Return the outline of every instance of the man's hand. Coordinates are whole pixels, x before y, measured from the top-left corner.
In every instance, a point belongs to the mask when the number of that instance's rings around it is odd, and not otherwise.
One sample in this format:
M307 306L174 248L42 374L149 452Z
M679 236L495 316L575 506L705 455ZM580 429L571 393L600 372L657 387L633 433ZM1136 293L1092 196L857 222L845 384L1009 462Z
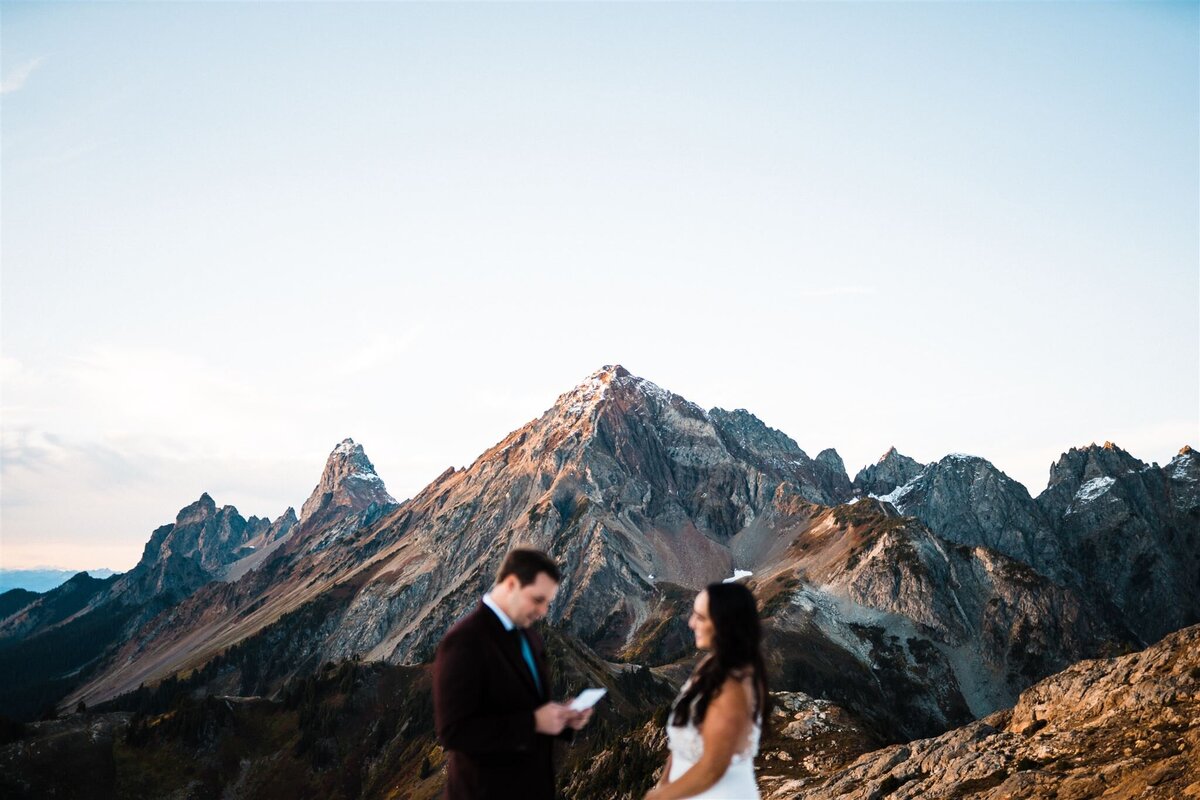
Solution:
M591 718L594 709L590 708L581 712L571 712L572 715L566 724L575 731L580 730L587 725Z
M560 734L570 721L579 712L574 712L566 706L558 703L548 703L535 710L535 730L539 733L552 736Z

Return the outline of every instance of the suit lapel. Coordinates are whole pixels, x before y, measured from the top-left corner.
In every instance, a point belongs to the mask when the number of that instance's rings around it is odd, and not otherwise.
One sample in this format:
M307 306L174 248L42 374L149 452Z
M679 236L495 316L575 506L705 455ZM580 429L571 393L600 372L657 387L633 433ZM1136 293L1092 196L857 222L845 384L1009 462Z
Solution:
M529 667L520 651L519 643L514 634L506 630L501 622L494 612L481 602L480 607L482 613L491 620L487 628L504 658L521 677L522 681L529 691L538 699L542 698L530 672ZM537 650L534 650L534 660L545 683L544 670L540 663ZM533 645L531 640L531 650Z

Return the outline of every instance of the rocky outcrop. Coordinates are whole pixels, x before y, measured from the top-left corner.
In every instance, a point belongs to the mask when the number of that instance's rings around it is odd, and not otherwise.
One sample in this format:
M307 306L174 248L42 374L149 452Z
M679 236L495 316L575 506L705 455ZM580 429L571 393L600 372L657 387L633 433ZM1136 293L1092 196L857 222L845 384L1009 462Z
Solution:
M811 458L789 437L780 431L770 428L745 409L737 409L731 412L714 407L707 415L730 454L760 466L766 471L785 475L799 487L799 493L812 502L828 505L833 505L848 499L854 494L842 460L833 448L822 451L815 460Z
M768 800L826 800L874 800L885 797L897 800L968 798L1016 800L1052 797L1107 797L1146 800L1173 800L1200 797L1200 653L1200 627L1191 627L1171 634L1146 651L1114 659L1081 662L1025 691L1014 707L938 737L872 752L832 776L788 781L773 787Z
M800 779L827 775L845 767L867 752L877 749L880 743L861 720L837 704L799 692L773 692L772 697L772 715L763 732L755 771L760 790L765 795L771 794L774 788Z
M1127 644L1069 590L1014 559L980 546L968 547L943 540L915 519L898 515L888 504L869 499L831 509L793 506L793 516L767 518L788 548L764 553L751 581L769 618L772 657L782 688L797 689L835 700L874 724L884 739L906 739L946 729L1011 704L1023 688L1079 659L1112 650Z
M244 547L249 541L263 534L269 527L269 520L252 517L248 520L242 517L233 506L217 507L211 496L204 492L199 499L179 512L174 523L156 529L145 547L142 558L134 568L120 577L115 584L112 594L131 604L138 604L153 600L159 602L177 602L217 576L225 567L247 554Z
M298 519L293 508L289 508L258 535L248 540L242 547L243 557L225 566L218 575L218 579L227 582L237 581L251 571L259 568L282 546L286 543L298 526Z
M1089 594L1109 600L1116 608L1120 619L1147 642L1155 641L1165 633L1200 621L1200 464L1187 447L1164 468L1145 464L1111 442L1067 451L1051 468L1049 486L1036 500L1050 519L1067 556Z
M299 520L304 529L313 529L326 526L334 520L363 510L372 505L383 506L396 505L397 501L387 492L385 484L366 455L362 446L347 438L337 445L328 458L318 483L302 507Z
M971 547L983 546L1029 565L1043 574L1061 581L1069 581L1074 577L1044 511L1033 500L1023 486L1010 478L985 459L970 455L952 454L928 466L916 477L878 499L891 503L902 514L916 516L941 538Z
M1200 458L1192 447L1185 445L1173 459L1162 470L1168 481L1173 513L1180 519L1195 519L1200 509Z
M983 546L1006 555L1074 590L1110 628L1130 631L1143 642L1154 641L1167 632L1200 620L1200 489L1200 465L1187 448L1164 468L1144 464L1111 442L1068 451L1052 466L1048 488L1033 501L1025 490L981 457L951 455L925 468L920 474L880 497L902 513L916 516L941 538L971 547Z
M894 446L888 449L875 464L864 467L854 478L853 489L860 496L878 496L885 495L907 483L921 473L925 466L914 459L899 453Z

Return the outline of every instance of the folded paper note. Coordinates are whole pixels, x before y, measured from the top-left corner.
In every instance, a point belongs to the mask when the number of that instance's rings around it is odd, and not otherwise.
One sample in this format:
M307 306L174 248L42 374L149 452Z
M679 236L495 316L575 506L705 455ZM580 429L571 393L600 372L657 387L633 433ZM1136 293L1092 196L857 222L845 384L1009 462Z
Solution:
M592 688L586 689L570 702L569 707L575 711L584 711L592 707L606 694L606 689L601 689Z

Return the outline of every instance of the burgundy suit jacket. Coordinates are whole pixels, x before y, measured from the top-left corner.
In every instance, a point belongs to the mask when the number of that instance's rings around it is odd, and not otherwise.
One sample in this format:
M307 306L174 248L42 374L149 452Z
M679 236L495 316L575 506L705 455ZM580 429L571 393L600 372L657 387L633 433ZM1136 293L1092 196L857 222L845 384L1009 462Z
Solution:
M514 633L506 631L496 614L481 602L475 610L456 623L441 640L434 659L434 712L437 737L449 756L446 800L555 800L552 737L535 732L534 710L549 700L552 680L546 664L542 639L534 630L526 631L543 690L539 693Z

